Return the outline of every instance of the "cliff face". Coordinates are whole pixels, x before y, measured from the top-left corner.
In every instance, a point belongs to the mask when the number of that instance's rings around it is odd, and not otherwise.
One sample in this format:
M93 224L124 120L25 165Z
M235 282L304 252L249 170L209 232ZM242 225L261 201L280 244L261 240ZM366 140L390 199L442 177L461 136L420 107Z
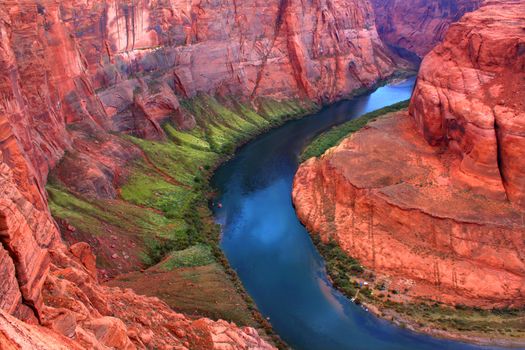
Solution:
M89 2L69 2L61 7L61 18L78 41L96 89L118 88L120 82L136 77L150 76L145 80L167 81L176 92L185 97L191 97L200 91L248 96L272 95L281 97L300 96L329 101L347 94L354 88L369 84L391 72L392 65L375 30L373 11L369 3L355 0L326 1L315 3L304 3L294 0L259 2L224 2L142 1L130 2L107 1L106 5L95 6Z
M169 119L181 130L192 128L200 116L191 116L180 108L179 99L192 97L201 92L235 96L252 101L261 96L302 98L328 102L346 95L356 88L369 86L392 73L394 68L375 30L373 12L368 2L343 0L308 3L291 0L258 2L106 1L31 1L7 0L0 5L0 287L0 339L12 337L9 344L36 346L44 339L68 337L85 347L110 346L122 348L155 347L163 342L188 347L210 348L225 345L268 347L253 330L205 320L190 321L172 312L162 303L115 289L106 289L97 285L89 250L70 251L64 246L48 208L45 186L50 169L57 167L62 182L77 193L99 198L114 198L124 164L143 155L138 148L114 134L123 133L150 139L161 139L165 136L160 124ZM139 321L124 308L154 311L156 317ZM49 327L45 329L21 324L6 314ZM26 337L29 328L36 336ZM60 164L65 153L70 155Z
M443 44L438 46L424 59L410 108L410 112L420 132L430 144L458 154L461 159L458 171L458 179L479 192L489 196L508 200L520 206L525 206L525 163L523 156L525 149L525 84L525 34L522 26L517 25L525 19L524 4L518 1L513 4L490 3L473 14L466 15L465 19L451 27Z
M379 33L384 42L403 55L405 50L413 53L422 58L442 41L450 25L458 20L466 13L478 9L484 0L441 0L437 1L413 0L406 1L398 0L373 0L372 4L376 13L376 24Z
M294 182L293 198L299 218L313 232L319 233L324 241L335 240L345 251L413 297L481 307L523 306L525 302L525 274L523 206L523 168L522 164L525 79L523 45L525 38L523 30L525 7L523 1L499 1L488 4L452 26L443 43L430 53L423 62L410 107L410 112L401 112L382 118L350 137L318 159L310 159L300 167Z
M256 330L249 327L240 328L231 323L203 318L199 319L190 319L172 310L163 302L158 299L136 295L133 291L102 287L97 283L96 276L95 258L86 242L72 245L69 250L59 249L50 251L51 267L43 288L43 300L45 305L40 320L40 325L30 325L8 315L4 310L0 310L0 339L7 349L106 349L167 348L196 349L245 348L274 349L260 338Z

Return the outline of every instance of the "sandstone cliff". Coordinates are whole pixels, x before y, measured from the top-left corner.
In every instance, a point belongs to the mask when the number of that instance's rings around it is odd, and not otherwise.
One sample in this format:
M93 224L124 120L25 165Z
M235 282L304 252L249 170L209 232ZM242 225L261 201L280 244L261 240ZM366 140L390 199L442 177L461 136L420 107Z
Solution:
M318 159L310 159L301 166L295 178L293 196L299 218L311 232L319 233L324 241L333 239L347 252L412 297L481 307L522 307L525 303L525 227L523 219L523 132L525 85L524 53L525 33L523 29L525 6L524 1L495 1L466 16L449 30L444 42L430 53L423 62L410 107L410 114L402 112L382 118L350 137Z
M442 0L436 1L414 0L372 0L376 15L376 25L382 40L401 55L405 56L407 51L413 53L422 58L438 44L442 41L450 25L458 20L466 13L477 9L484 0Z
M274 349L270 345L260 338L256 330L249 327L240 328L233 324L223 321L214 321L205 318L191 319L173 311L163 302L156 298L140 296L129 290L103 287L97 284L95 259L87 243L77 243L68 250L58 249L50 251L51 269L46 278L43 290L44 307L40 319L40 325L30 325L12 317L0 309L0 335L2 349L134 349L139 348L162 349L221 349L228 348L251 349Z
M524 5L522 1L504 3L492 2L474 13L466 15L464 19L451 27L443 44L438 46L424 59L411 103L410 112L420 132L431 145L458 154L461 160L457 174L457 179L476 191L495 198L506 199L520 206L525 207L525 163L523 156L525 149L524 133L525 129L525 35L522 23L525 18Z

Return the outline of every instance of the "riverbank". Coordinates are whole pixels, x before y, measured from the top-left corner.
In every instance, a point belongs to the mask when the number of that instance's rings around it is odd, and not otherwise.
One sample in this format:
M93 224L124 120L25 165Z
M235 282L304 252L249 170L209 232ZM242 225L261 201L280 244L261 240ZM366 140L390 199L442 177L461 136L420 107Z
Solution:
M408 289L392 281L387 275L379 275L374 271L364 268L358 260L353 258L340 248L338 244L325 237L331 237L330 233L324 232L324 242L316 233L310 234L326 264L326 269L334 286L350 299L354 299L356 303L362 304L364 308L378 316L388 320L399 326L437 337L470 342L476 344L519 347L524 345L525 331L525 309L498 309L488 310L461 305L451 306L428 299L416 299L409 296ZM380 112L372 117L369 115L361 120L354 120L333 129L317 137L303 153L301 159L305 160L311 156L320 156L329 148L335 146L350 133L357 131L370 121L380 117ZM389 113L386 108L384 114Z
M303 162L312 157L319 157L325 153L330 148L335 146L352 133L357 131L370 122L381 116L407 108L410 100L406 100L380 109L376 111L370 112L360 117L334 127L318 136L311 141L303 151L300 156L300 162Z
M332 284L344 295L376 316L389 321L398 326L435 337L472 343L482 345L508 347L523 347L525 334L524 324L525 316L525 310L515 309L497 309L487 310L467 307L462 305L450 306L429 300L423 301L414 301L403 294L403 290L388 288L388 279L384 276L379 276L373 271L365 268L355 259L349 256L334 242L323 243L317 234L312 234L312 240L325 261L326 270Z

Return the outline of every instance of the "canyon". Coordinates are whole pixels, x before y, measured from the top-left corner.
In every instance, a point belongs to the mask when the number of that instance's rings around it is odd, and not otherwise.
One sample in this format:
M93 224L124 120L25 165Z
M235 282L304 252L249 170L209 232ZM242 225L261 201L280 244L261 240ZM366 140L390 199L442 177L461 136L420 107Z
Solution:
M423 60L408 110L389 114L372 122L334 147L318 158L311 158L302 164L294 179L293 200L300 220L325 243L334 242L368 269L392 291L402 294L401 301L438 303L483 308L522 308L525 303L524 214L523 122L525 118L525 31L525 3L521 1L488 1L476 11L467 14L458 22L451 25L443 42L434 48Z
M275 345L243 293L216 250L217 228L210 222L203 184L216 164L231 154L235 147L261 131L368 88L411 66L387 48L375 27L377 23L387 23L383 7L395 12L404 10L374 1L338 0L307 3L294 0L251 2L140 0L136 1L46 0L39 1L5 0L0 7L0 342L6 349L113 348L270 349ZM480 225L470 207L448 223L471 240L459 240L458 291L471 290L476 278L464 282L462 273L480 267L479 273L500 274L511 283L497 286L520 305L524 290L517 281L523 270L519 235L524 233L515 209L523 205L522 165L514 160L521 141L519 114L522 110L523 30L512 26L514 5L509 2L499 14L488 6L450 29L450 38L425 59L406 123L417 122L417 127L404 126L416 139L419 128L428 142L418 141L423 150L442 149L461 190L475 188L496 203L485 232L469 231L464 222ZM475 8L479 3L462 1L460 5L437 7L434 18L444 13L440 22L417 10L413 23L425 23L422 38L402 34L410 25L385 24L380 31L385 41L423 56L441 37L427 34L440 27L440 33L463 13ZM473 106L493 95L493 102L481 105L494 111L492 129L481 113L472 121L459 102L452 105L447 97L453 92ZM213 295L220 289L228 298L203 304L183 298L190 290ZM462 58L448 62L456 74L449 84L431 66L452 55ZM507 300L494 297L495 283L472 298L507 305ZM196 267L180 260L196 250L201 261ZM217 280L212 290L197 275L203 270ZM478 30L465 42L461 34L467 24ZM449 245L421 245L447 255ZM421 212L421 222L435 226L435 218ZM480 23L489 23L498 30L478 31ZM437 272L440 292L449 282ZM463 73L469 70L469 84L459 84ZM436 288L434 281L423 288L431 295ZM179 301L171 295L175 283L180 290ZM471 255L493 257L491 261L470 259ZM227 311L212 309L222 302L229 305ZM495 230L503 236L486 244ZM162 280L160 291L147 287ZM483 237L475 248L467 242ZM502 197L511 201L499 208ZM451 265L435 263L439 270ZM507 32L498 31L504 22Z
M421 59L443 40L445 34L452 23L456 22L466 13L477 9L484 2L480 0L444 0L428 2L423 0L412 0L408 1L396 0L373 0L372 2L376 15L377 28L381 38L389 47L403 57L416 61Z
M155 1L32 1L6 0L0 6L0 184L0 279L0 338L7 348L272 348L254 328L177 313L161 300L139 295L128 289L103 286L101 279L146 268L139 258L145 248L142 227L119 227L130 218L148 218L147 227L162 221L167 230L186 223L172 220L151 204L131 203L121 199L139 164L146 166L148 174L154 173L158 182L184 192L193 187L178 178L188 175L166 171L146 146L172 150L173 134L178 140L206 136L211 146L219 149L206 167L216 162L224 144L230 148L250 134L222 143L213 138L222 126L215 113L205 117L215 96L226 102L233 96L244 104L234 104L237 119L224 121L233 134L241 135L240 126L251 125L247 115L266 128L285 117L311 110L311 101L324 104L351 95L353 90L369 87L393 74L397 66L376 32L371 3L349 0L306 4L295 0L247 3ZM187 166L204 175L203 164L196 162ZM204 109L198 109L193 101L203 102ZM126 229L137 233L130 240ZM290 99L305 101L288 105ZM108 214L117 222L112 227ZM149 198L162 196L156 191Z

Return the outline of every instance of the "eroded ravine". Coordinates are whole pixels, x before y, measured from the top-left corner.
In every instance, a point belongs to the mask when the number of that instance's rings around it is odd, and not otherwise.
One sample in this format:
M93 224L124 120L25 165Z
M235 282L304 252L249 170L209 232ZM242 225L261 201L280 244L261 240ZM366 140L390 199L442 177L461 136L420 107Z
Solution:
M433 338L396 327L385 321L378 319L352 303L333 288L327 279L323 262L312 243L308 233L296 217L290 196L293 178L298 166L298 155L306 143L319 133L332 126L365 113L409 98L414 84L414 78L401 83L385 86L368 95L334 104L314 115L290 122L258 138L241 149L233 159L218 169L212 181L213 186L222 194L216 201L215 214L217 221L224 227L221 245L229 260L264 316L268 318L279 335L294 349L478 349L478 346Z

